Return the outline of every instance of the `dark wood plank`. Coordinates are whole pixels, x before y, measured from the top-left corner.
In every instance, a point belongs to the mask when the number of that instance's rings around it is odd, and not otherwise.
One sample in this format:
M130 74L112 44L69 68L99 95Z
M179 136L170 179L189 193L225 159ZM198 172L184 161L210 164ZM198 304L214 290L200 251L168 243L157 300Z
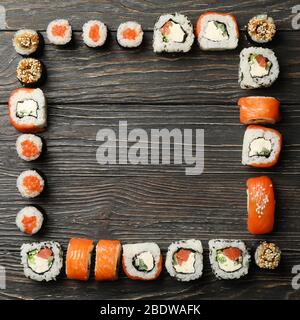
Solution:
M240 89L237 83L238 77L239 53L243 46L249 45L245 39L241 40L240 49L232 52L206 53L202 52L195 46L192 52L184 55L168 56L157 56L152 51L151 42L152 34L147 32L145 44L142 48L130 51L121 49L113 39L105 50L92 50L85 47L82 42L78 33L76 35L75 48L58 49L51 45L46 45L45 53L42 59L48 69L48 82L43 86L50 103L146 103L164 104L183 103L204 104L229 103L234 104L241 95L255 94L276 96L285 103L299 103L299 96L297 90L300 85L300 62L299 58L300 54L298 43L299 34L295 31L281 33L274 45L274 49L279 59L281 67L280 79L269 89L263 89L252 91ZM0 102L5 103L11 90L20 86L15 76L15 70L20 57L15 53L11 43L12 32L0 33L2 63L0 69L1 74L0 85Z
M229 12L235 14L241 27L243 27L251 17L257 14L267 12L276 20L279 29L291 29L291 20L293 16L291 8L299 3L295 0L282 1L260 0L255 2L246 0L236 2L228 0L222 1L213 0L208 3L203 1L187 1L175 0L171 2L155 0L146 1L134 0L119 1L115 0L105 0L101 1L93 0L74 0L64 1L54 0L50 2L30 0L26 1L26 4L18 1L5 0L0 3L4 5L7 11L7 24L9 29L17 29L27 27L32 27L32 20L34 20L34 26L38 29L45 30L47 25L51 20L64 17L70 19L75 30L81 30L82 24L88 20L97 18L103 20L111 29L115 31L120 23L127 20L139 20L143 25L146 30L151 30L158 16L164 13L180 12L186 14L194 22L202 12L214 10L216 11Z

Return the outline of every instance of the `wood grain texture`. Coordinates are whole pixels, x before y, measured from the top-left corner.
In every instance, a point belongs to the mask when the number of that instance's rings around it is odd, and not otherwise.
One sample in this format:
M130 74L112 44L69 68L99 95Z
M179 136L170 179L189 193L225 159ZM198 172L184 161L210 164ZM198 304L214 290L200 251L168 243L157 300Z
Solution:
M0 31L0 54L2 58L0 70L0 265L7 268L7 290L0 290L0 299L188 299L300 299L300 290L293 290L291 285L293 265L300 264L300 166L300 145L299 141L300 113L299 105L300 65L299 31L290 31L291 7L296 1L240 1L211 1L210 7L202 1L174 1L170 3L158 1L52 1L28 1L24 5L17 1L4 1L9 31ZM278 55L281 67L281 77L272 88L250 92L239 90L237 83L238 53L243 47L249 45L243 32L239 49L233 52L203 53L195 46L188 55L158 56L153 54L151 46L152 32L146 32L144 45L138 50L123 50L116 44L114 31L110 43L102 50L90 50L83 45L79 32L75 32L75 41L72 47L60 49L46 43L42 58L48 70L48 80L43 87L49 101L49 127L41 136L45 139L47 151L42 158L32 163L25 163L17 158L14 145L18 134L8 123L6 100L10 91L19 86L14 73L19 58L10 44L14 29L30 26L43 31L48 21L57 17L69 17L77 31L85 20L96 17L103 19L115 30L118 24L125 19L141 19L146 29L151 30L155 17L163 12L180 11L195 19L199 12L214 8L234 12L242 25L251 16L265 10L268 5L269 14L275 17L281 30L272 46ZM36 283L25 278L20 264L19 249L22 243L35 240L56 240L62 243L65 253L70 237L87 237L96 241L101 238L118 238L124 243L156 241L165 253L170 242L178 239L195 238L203 240L205 252L203 278L191 283L180 283L170 278L165 270L158 281L144 283L129 281L122 272L117 283L97 283L92 279L85 283L67 280L63 272L56 283ZM201 176L184 176L185 165L119 165L111 166L99 165L96 160L96 151L100 143L96 141L97 130L104 128L117 130L120 119L128 121L128 130L141 127L149 134L151 129L205 129L205 169ZM284 146L279 165L269 170L250 169L241 165L241 149L245 127L239 124L239 112L235 102L239 96L250 94L273 95L281 99L283 120L276 126L284 135ZM276 241L284 253L280 269L271 272L259 270L252 263L249 276L243 279L229 282L216 280L210 271L207 241L214 237L244 239L253 253L260 240ZM275 231L270 235L253 237L246 230L247 210L245 186L246 178L261 174L269 174L275 185L277 205ZM29 201L22 199L16 189L16 179L19 173L28 168L37 168L47 176L47 189L39 198ZM42 206L46 214L46 223L41 233L31 238L18 231L14 222L17 211L27 204ZM25 20L30 15L30 24Z

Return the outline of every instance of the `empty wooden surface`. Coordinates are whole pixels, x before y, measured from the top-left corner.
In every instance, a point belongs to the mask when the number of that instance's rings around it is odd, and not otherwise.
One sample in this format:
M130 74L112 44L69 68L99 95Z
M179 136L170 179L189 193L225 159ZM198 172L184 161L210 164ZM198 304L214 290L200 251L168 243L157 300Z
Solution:
M300 263L300 173L300 145L299 140L300 118L300 54L299 31L291 30L292 8L298 1L210 1L210 5L202 1L65 1L9 1L0 3L6 8L7 28L0 31L0 107L0 265L7 269L7 290L0 290L0 299L136 299L147 298L170 299L300 299L300 291L292 288L292 267ZM19 248L23 242L45 240L58 240L66 251L69 238L78 236L94 239L116 238L125 243L148 241L156 241L165 253L169 243L177 239L195 238L203 240L205 251L204 275L201 279L190 283L180 283L170 278L165 270L158 281L147 283L129 281L121 272L119 281L114 283L96 283L92 278L86 283L67 280L63 271L56 283L37 283L24 278L19 257ZM160 13L178 11L186 14L194 21L201 11L214 9L235 13L242 29L251 16L262 12L266 9L277 21L279 30L276 40L270 46L277 54L281 68L280 79L272 88L247 92L240 89L237 83L239 50L250 45L242 31L239 49L233 51L206 53L199 50L196 44L190 53L183 55L155 55L152 51L152 26ZM15 76L15 68L20 58L13 49L11 42L14 30L24 27L38 29L43 35L49 20L60 17L69 18L74 28L75 42L70 48L60 49L46 43L42 59L48 69L48 79L43 87L49 103L49 127L42 135L46 141L47 153L35 163L25 163L16 157L15 144L18 133L9 125L6 102L10 91L19 86ZM120 119L128 122L128 129L143 128L149 133L151 129L196 128L205 129L205 167L203 175L190 177L184 174L185 165L117 165L111 166L99 165L96 160L96 151L99 144L96 140L97 131L103 127L117 130ZM277 127L284 134L284 147L279 165L269 170L250 169L241 165L241 146L245 127L239 124L239 114L236 105L237 97L249 94L273 95L281 99L283 120ZM260 240L273 240L280 246L283 252L282 264L277 271L260 271L252 264L249 276L237 281L228 282L216 280L209 269L207 240L215 237L243 239L253 251ZM270 235L253 237L246 230L247 217L245 183L247 177L268 173L276 186L277 207L275 231ZM41 206L47 214L47 221L41 233L31 238L18 231L14 223L16 212L29 202ZM32 201L22 199L16 189L16 178L21 171L32 167L42 170L47 178L47 190L42 196ZM80 29L85 20L99 18L106 22L112 31L109 44L100 50L87 49L82 43ZM116 44L115 31L119 23L127 19L139 20L146 30L144 44L138 50L123 50Z

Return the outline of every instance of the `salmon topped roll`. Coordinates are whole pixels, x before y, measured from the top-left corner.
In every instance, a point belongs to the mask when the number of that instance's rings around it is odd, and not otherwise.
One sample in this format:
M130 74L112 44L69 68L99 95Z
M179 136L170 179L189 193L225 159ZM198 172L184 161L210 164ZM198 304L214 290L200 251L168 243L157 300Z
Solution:
M238 105L240 108L240 122L244 124L274 124L280 121L281 118L279 109L280 103L277 99L272 97L256 96L250 96L248 97L241 97L238 101Z
M161 252L159 246L155 243L140 243L136 244L129 244L123 245L123 254L122 263L124 272L127 276L129 278L133 280L154 280L158 278L162 270L162 257Z
M85 281L88 280L90 272L91 255L94 247L93 241L88 239L72 238L69 243L67 251L66 262L66 274L68 279L73 279Z
M248 231L252 234L266 234L272 232L274 223L275 203L274 189L272 181L269 177L265 176L258 177L247 179L248 211Z
M244 165L248 165L254 167L266 168L274 166L278 161L281 150L282 144L282 137L281 133L274 129L256 125L251 125L247 127L244 137L243 143L242 162Z
M32 198L36 197L41 194L44 189L45 184L44 180L38 172L34 170L27 170L22 172L19 176L17 180L17 187L21 195L26 198Z
M98 281L113 281L118 279L118 272L120 260L121 252L121 244L119 240L100 240L97 245L96 248L95 272L95 279Z
M49 23L46 31L48 39L52 44L59 45L65 45L69 43L71 41L72 37L72 30L71 26L68 21L69 20L63 19L56 19L58 20L54 20Z
M16 130L26 133L34 133L43 131L47 125L47 111L46 100L43 92L41 89L25 88L20 88L13 91L10 95L9 99L8 104L10 123L14 126Z

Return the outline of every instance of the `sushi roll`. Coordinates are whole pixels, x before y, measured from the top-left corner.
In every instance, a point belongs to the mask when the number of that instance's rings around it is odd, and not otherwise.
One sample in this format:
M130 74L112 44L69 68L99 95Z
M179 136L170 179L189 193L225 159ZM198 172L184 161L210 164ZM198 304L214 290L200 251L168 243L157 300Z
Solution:
M242 89L252 89L264 87L269 87L275 82L279 75L279 66L278 61L273 51L270 49L258 47L250 47L242 50L240 54L239 79L239 84Z
M273 40L274 37L276 33L276 26L274 22L273 18L272 18L265 14L261 14L261 15L254 16L254 17L250 19L247 25L247 32L252 41L262 44L263 43L267 43Z
M17 53L24 56L28 56L37 52L39 48L40 44L40 37L38 33L34 30L28 29L21 29L23 30L18 30L15 34L13 40L13 45Z
M129 22L121 23L119 26L117 32L117 40L120 46L127 48L135 48L141 45L141 44L143 40L143 33L144 35L142 28L140 24L134 21L127 21Z
M31 58L23 58L18 64L16 71L16 75L18 80L25 86L31 87L36 86L40 83L41 83L44 77L44 67L41 61L37 59Z
M47 125L47 113L46 100L42 90L37 88L38 89L28 88L20 88L13 91L10 95L8 103L9 113L10 122L18 131L26 133L34 133L43 131Z
M247 97L243 97L238 100L238 105L240 109L240 122L244 124L274 124L280 121L281 117L279 107L280 107L280 103L277 99L272 97L256 96L251 96Z
M43 215L36 207L30 206L28 206L23 208L23 209L19 211L16 217L16 224L19 229L23 232L29 235L32 235L37 233L41 228L44 220Z
M61 247L58 242L50 241L35 243L31 243L23 244L21 248L21 262L23 266L25 276L30 279L37 281L47 281L56 280L56 278L60 273L63 263L63 252Z
M107 37L107 26L103 23L100 21L94 20L90 20L83 25L83 31L82 35L84 43L89 47L90 47L94 48L103 46L106 41Z
M191 23L188 18L184 15L177 13L173 14L167 14L160 16L156 23L154 27L153 42L153 46L154 52L158 53L165 52L186 52L190 51L194 41L193 27Z
M197 279L202 276L203 266L203 250L201 241L192 239L188 240L184 240L171 243L168 249L165 265L166 268L171 277L173 277L180 281L189 281Z
M261 177L249 178L247 181L247 194L248 226L248 230L250 233L255 235L260 234L267 234L273 232L275 209L275 201L274 190L272 181L269 177L265 176L259 176Z
M279 265L281 258L281 251L277 245L273 243L263 242L257 247L257 248L255 252L255 262L258 267L264 269L276 269Z
M233 15L225 13L213 12L207 12L199 16L196 26L196 35L199 45L202 50L227 50L234 49L238 46L239 34L239 29L237 24L236 19Z
M127 244L123 245L123 255L122 260L123 270L127 277L133 280L154 280L158 278L162 270L162 257L161 252L159 246L155 243L139 243L137 244Z
M69 20L63 19L59 19L51 21L48 25L46 32L49 42L55 45L65 45L69 43L71 41L72 37L72 30L71 26L68 21Z
M239 240L213 239L209 241L209 255L211 267L213 272L218 279L238 279L248 274L249 265L251 258L244 242Z
M119 240L100 240L96 247L95 270L95 280L100 281L113 281L118 279L118 275L121 253L121 244Z
M272 167L277 164L281 150L282 144L282 137L281 133L274 129L262 126L256 125L249 125L246 130L244 136L243 143L242 160L242 164L254 167L265 168Z
M32 198L36 197L40 195L44 189L45 184L44 180L38 172L34 170L26 170L21 173L17 179L17 187L21 195L25 198Z
M66 274L68 279L73 279L85 281L89 279L90 271L91 257L94 246L93 241L88 239L72 238L69 243L67 251L66 262Z
M43 146L42 140L40 137L33 134L23 134L18 137L18 138L16 142L16 148L18 156L22 159L26 161L32 161L37 159L41 155Z

